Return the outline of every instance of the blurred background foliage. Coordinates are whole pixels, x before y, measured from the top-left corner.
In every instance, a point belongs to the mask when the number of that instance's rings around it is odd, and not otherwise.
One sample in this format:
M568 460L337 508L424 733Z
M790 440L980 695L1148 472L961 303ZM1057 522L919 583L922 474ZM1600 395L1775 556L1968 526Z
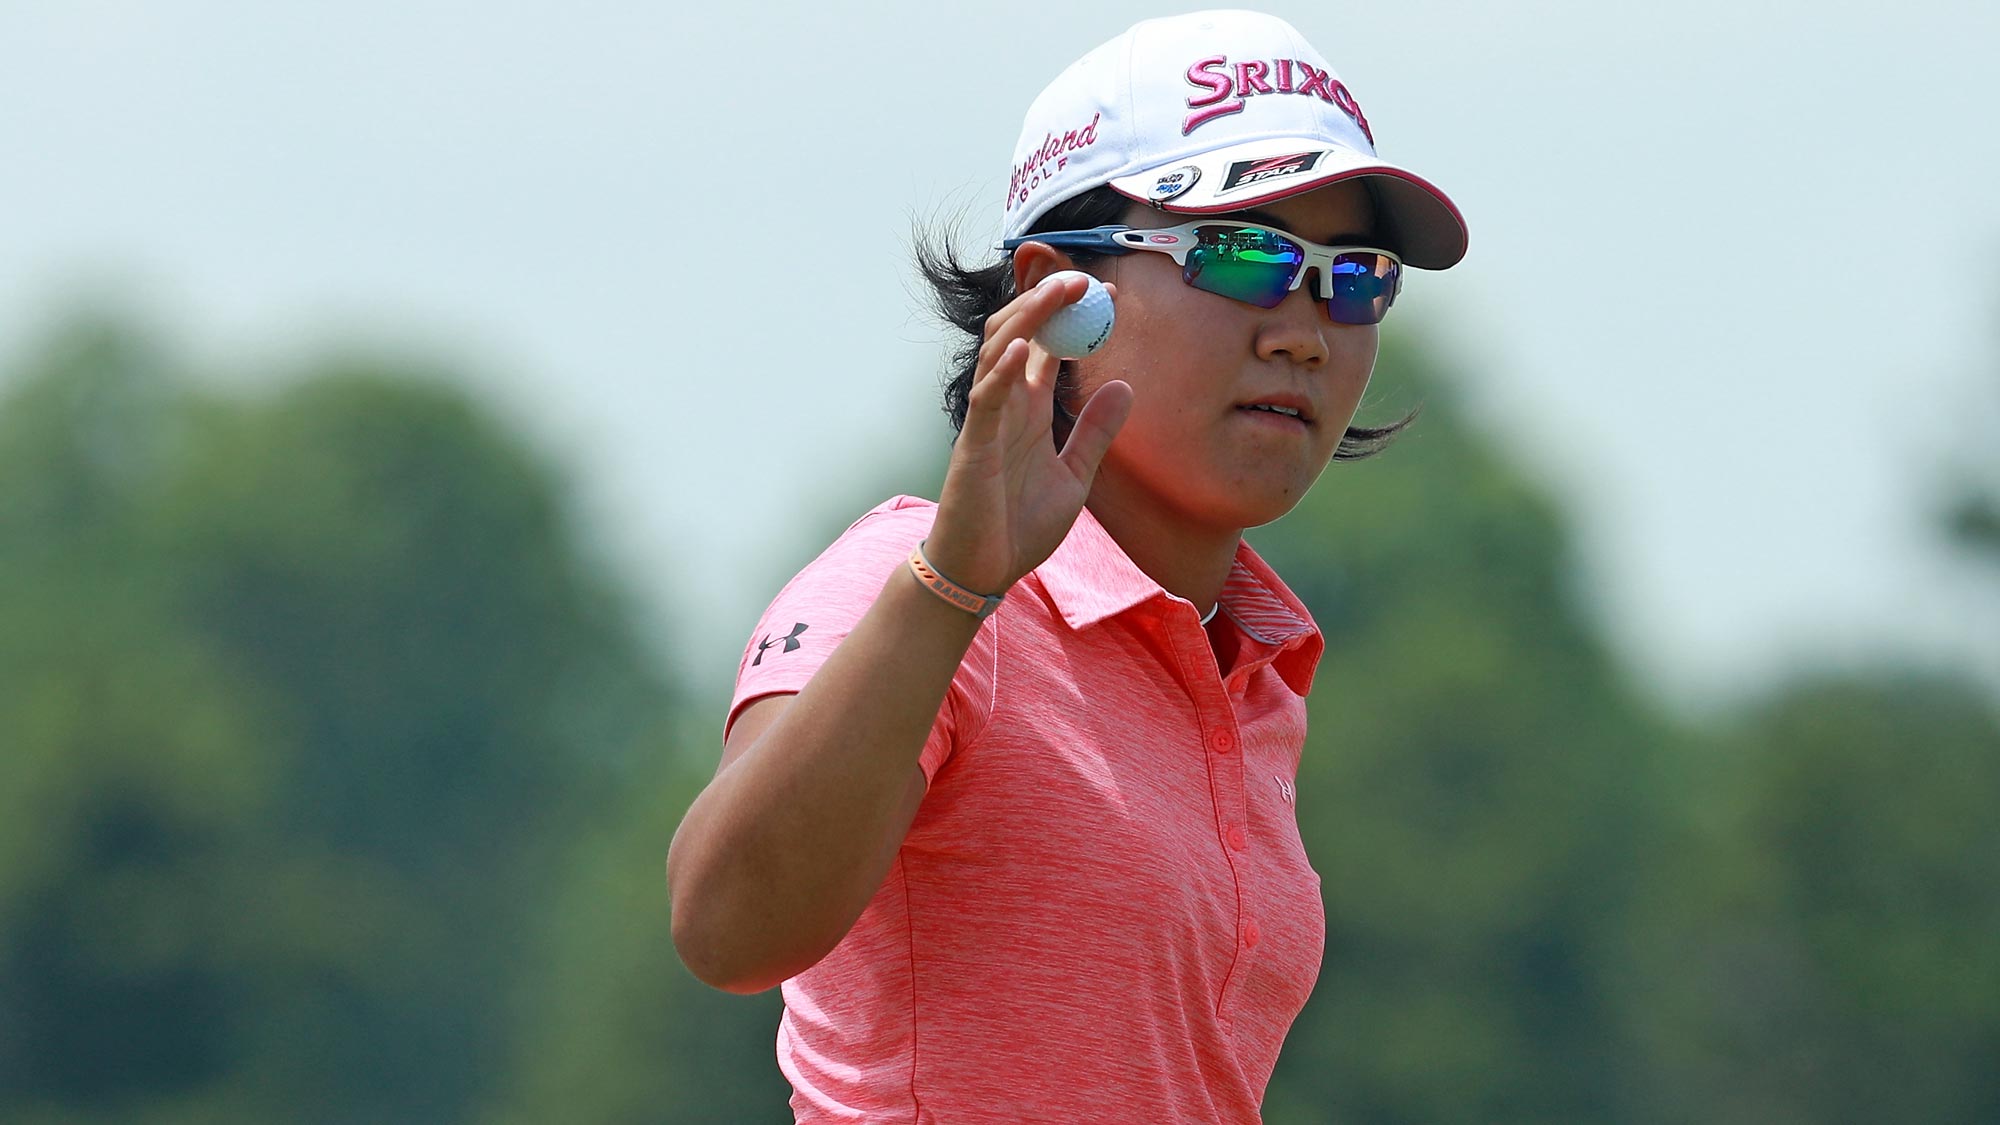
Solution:
M0 409L0 1118L10 1122L689 1122L789 1120L773 1050L779 997L717 994L686 975L669 944L662 860L679 817L714 768L725 701L678 684L578 523L563 477L447 373L397 358L340 356L233 391L186 371L159 341L120 317L80 316L8 367ZM1802 667L1722 714L1679 714L1622 667L1583 593L1563 506L1475 425L1454 389L1470 377L1391 337L1377 378L1390 395L1425 404L1420 422L1386 457L1334 468L1296 513L1250 537L1294 585L1329 634L1299 786L1300 828L1325 884L1330 944L1319 986L1288 1040L1265 1106L1271 1123L2000 1121L2000 716L1992 694L1946 666ZM1939 508L1939 535L1970 559L2000 564L2000 458L1974 450L1975 469ZM882 486L833 504L798 546L798 564L881 497L936 481L936 462L879 468Z

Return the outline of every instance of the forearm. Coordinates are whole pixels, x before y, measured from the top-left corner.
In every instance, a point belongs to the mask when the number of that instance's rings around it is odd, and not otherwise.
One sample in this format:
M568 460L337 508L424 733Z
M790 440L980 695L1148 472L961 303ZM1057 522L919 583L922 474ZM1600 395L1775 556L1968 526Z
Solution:
M676 946L692 970L711 984L734 991L759 991L818 962L847 933L881 884L907 829L906 803L921 752L955 672L976 634L978 621L923 589L905 567L893 574L878 599L768 730L712 781L688 811L669 851L668 870Z

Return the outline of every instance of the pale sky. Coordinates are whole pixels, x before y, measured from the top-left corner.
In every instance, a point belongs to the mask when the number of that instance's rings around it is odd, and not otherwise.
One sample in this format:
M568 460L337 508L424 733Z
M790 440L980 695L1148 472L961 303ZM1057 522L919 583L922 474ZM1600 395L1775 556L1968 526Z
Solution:
M915 311L905 244L911 218L966 207L969 235L990 238L1025 105L1067 62L1140 18L1193 8L1093 0L999 5L388 2L285 4L114 0L0 3L0 355L11 357L82 296L117 294L195 356L244 372L357 340L457 362L573 476L612 557L669 629L675 661L722 685L773 586L761 558L798 554L797 527L829 524L824 505L896 455L945 448L934 392L940 335ZM1506 5L1400 1L1374 4L1270 3L1325 54L1368 114L1382 153L1443 186L1469 219L1471 252L1456 270L1413 276L1387 330L1423 336L1466 371L1480 415L1569 505L1593 592L1632 667L1667 694L1693 699L1725 694L1795 656L1860 658L1887 649L1951 650L1997 622L1964 598L1928 543L1924 505L1943 449L1992 440L2000 349L2000 133L1988 120L2000 5L1981 0L1865 4L1702 0L1663 8L1574 0Z

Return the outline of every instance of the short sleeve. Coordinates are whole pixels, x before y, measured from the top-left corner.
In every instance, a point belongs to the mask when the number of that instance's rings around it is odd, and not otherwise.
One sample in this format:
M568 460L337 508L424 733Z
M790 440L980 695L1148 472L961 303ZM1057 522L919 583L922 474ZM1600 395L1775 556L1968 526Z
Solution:
M799 692L877 600L888 581L905 565L912 549L928 535L936 512L934 502L900 495L869 511L783 587L756 625L742 655L723 735L725 741L738 716L752 703L767 696ZM920 763L928 782L961 742L969 738L983 725L993 697L994 618L987 619L956 673L921 754Z

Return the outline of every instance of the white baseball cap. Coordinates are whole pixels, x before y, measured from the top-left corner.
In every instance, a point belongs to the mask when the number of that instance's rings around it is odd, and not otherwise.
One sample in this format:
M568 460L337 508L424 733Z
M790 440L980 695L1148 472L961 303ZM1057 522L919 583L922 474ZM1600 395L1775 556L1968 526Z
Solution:
M1032 103L1016 146L1004 210L1004 238L1021 237L1051 206L1106 183L1121 194L1169 212L1197 215L1238 211L1344 180L1366 177L1408 266L1446 269L1464 257L1468 240L1462 216L1444 192L1411 171L1377 158L1369 124L1354 96L1320 55L1285 20L1251 11L1215 10L1140 22L1070 65Z

